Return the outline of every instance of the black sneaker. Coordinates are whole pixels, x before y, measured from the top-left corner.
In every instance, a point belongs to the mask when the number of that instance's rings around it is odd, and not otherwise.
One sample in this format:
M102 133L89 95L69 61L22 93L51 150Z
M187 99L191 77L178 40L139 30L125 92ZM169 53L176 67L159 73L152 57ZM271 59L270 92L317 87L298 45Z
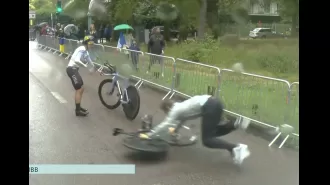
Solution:
M77 110L75 112L77 117L78 116L87 116L88 114L89 113L82 110Z

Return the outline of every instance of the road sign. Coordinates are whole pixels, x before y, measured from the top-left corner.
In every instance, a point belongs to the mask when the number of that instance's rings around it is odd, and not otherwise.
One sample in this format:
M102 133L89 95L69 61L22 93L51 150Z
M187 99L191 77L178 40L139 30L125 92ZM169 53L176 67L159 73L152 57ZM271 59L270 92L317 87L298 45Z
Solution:
M35 11L29 11L29 19L35 19L36 18L36 14Z

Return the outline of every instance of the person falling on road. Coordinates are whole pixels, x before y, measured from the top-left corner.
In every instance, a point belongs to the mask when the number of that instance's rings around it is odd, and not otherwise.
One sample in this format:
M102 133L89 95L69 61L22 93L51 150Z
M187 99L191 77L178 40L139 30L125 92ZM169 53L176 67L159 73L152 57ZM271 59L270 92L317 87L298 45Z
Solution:
M88 51L90 47L94 44L92 36L85 36L85 37L82 43L84 45L79 47L74 51L66 69L66 71L68 75L71 80L73 86L76 91L75 94L75 105L76 109L75 110L76 116L84 116L88 115L88 110L84 108L82 108L80 104L81 104L82 96L84 90L83 85L83 81L79 73L79 64L87 68L88 64L92 67L89 68L90 72L94 72L94 65L91 59Z
M185 121L195 119L201 117L201 125L202 123L201 129L202 141L203 145L209 148L213 148L224 149L228 150L233 158L234 164L241 164L245 158L249 157L250 153L247 145L243 144L234 144L221 139L217 137L226 135L239 128L246 129L250 123L250 119L239 118L235 121L231 121L221 122L224 107L221 101L209 95L198 95L186 100L182 102L174 102L170 100L166 100L161 103L161 108L167 115L164 121L158 125L149 132L144 134L140 134L140 138L150 138L157 137L157 135L167 129L168 129L171 134L175 134L178 129L182 126ZM176 125L176 128L170 128L169 125Z

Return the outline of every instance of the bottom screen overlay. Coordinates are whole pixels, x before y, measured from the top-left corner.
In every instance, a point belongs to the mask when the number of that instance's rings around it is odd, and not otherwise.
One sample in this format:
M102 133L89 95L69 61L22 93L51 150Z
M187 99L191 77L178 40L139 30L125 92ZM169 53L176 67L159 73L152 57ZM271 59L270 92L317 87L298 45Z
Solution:
M105 165L83 164L73 164L69 165L65 164L60 165L50 164L30 164L29 167L29 174L135 174L135 165L133 164L119 164Z

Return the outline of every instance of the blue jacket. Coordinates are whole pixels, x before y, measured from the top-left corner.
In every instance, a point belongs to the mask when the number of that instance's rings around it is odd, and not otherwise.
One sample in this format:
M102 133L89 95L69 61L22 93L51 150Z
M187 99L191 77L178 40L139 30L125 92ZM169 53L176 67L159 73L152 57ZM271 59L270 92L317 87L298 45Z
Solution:
M111 29L109 28L105 28L104 31L104 36L110 36L111 34Z

